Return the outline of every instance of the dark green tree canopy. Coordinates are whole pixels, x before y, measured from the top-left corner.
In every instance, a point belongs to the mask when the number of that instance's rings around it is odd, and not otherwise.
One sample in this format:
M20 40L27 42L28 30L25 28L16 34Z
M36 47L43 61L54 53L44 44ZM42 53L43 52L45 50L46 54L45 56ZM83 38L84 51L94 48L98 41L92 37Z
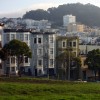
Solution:
M30 53L31 55L31 51L28 46L25 42L22 42L18 40L15 39L11 41L7 44L5 45L7 45L6 48L12 56L19 56L20 55L27 56L31 57Z
M81 76L79 76L79 71L81 66L81 62L80 57L76 57L76 55L71 51L74 49L70 48L68 49L67 47L66 50L65 50L60 54L56 57L56 61L57 69L58 73L57 73L59 77L62 77L63 75L63 78L70 80L71 73L70 75L71 70L74 70L75 77L72 79L77 79Z
M91 69L95 69L93 70L100 69L100 49L98 49L94 50L96 49L93 50L88 52L87 57L85 61L85 64L87 64L90 70Z
M4 61L7 59L7 52L3 51L5 50L0 50L0 58L3 62Z
M38 10L33 10L25 13L27 14L23 15L23 18L28 19L26 18L30 19L39 20L48 19L49 14L48 13L48 12L42 9L36 9Z
M15 56L20 57L18 56L22 57L20 56L26 56L30 58L31 58L31 51L27 44L24 42L22 42L18 40L15 39L9 42L9 43L4 45L4 46L0 51L0 58L3 60L7 59L8 56Z
M64 51L64 52L57 56L56 59L57 61L63 63L67 61L68 63L69 59L69 52L68 51ZM72 60L76 57L75 56L71 51L70 56L70 60Z
M94 50L96 49L93 50L88 52L87 57L85 61L85 64L87 64L89 69L94 71L95 78L95 82L97 79L97 75L96 77L98 71L98 79L100 82L100 49L98 49Z
M20 69L20 64L24 62L24 57L32 58L31 57L32 54L30 48L28 46L25 42L22 42L18 40L14 39L15 40L11 40L8 44L3 45L5 46L0 50L0 58L4 61L5 59L6 61L8 57L12 56L16 56L17 65L18 69L18 75L21 76L21 72L22 73Z

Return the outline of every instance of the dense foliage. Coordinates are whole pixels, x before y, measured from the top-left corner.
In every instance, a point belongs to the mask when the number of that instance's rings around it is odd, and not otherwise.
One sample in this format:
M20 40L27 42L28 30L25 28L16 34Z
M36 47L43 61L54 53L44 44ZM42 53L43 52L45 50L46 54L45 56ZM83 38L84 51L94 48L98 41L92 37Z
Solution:
M56 8L57 7L48 8L48 10L47 11L40 9L36 10L32 10L23 15L23 18L26 19L40 20L45 19L50 20L50 21L55 23L52 24L58 25L62 25L63 23L63 16L69 14L75 15L77 19L77 22L80 22L86 25L91 26L100 26L100 19L99 21L100 15L100 8L96 6L89 4L84 5L79 3L75 3L77 4L68 4L60 5Z
M65 51L56 57L56 60L57 64L56 62L57 66L57 75L58 73L57 77L61 79L64 78L66 81L66 79L71 80L71 79L74 80L81 78L79 77L80 75L79 74L80 70L79 72L81 66L81 62L80 57L76 57L74 53L70 51L73 49L71 47L68 51L67 48ZM72 69L73 71L74 72L71 71ZM72 74L73 73L75 74Z
M93 50L88 52L87 57L85 61L85 62L88 66L89 69L94 71L95 75L95 80L96 78L96 74L98 71L99 77L99 81L100 79L100 49L98 49L94 50L96 49Z
M5 46L0 50L0 59L6 61L4 60L8 60L6 59L12 56L16 56L17 65L19 72L20 70L20 64L24 62L25 57L30 58L31 58L32 54L30 49L26 43L24 42L22 42L18 40L14 39L15 40L11 40L8 44L3 45Z

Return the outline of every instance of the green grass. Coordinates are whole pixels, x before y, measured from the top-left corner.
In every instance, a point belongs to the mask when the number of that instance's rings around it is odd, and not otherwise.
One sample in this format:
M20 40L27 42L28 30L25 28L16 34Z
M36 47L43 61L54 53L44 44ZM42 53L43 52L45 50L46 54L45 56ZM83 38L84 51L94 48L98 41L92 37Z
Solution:
M50 80L50 81L46 79L47 80L36 79L23 79L19 78L13 79L6 78L4 79L0 79L0 100L99 100L100 98L100 84L98 83L83 83L73 82L57 81ZM26 82L24 81L26 80Z

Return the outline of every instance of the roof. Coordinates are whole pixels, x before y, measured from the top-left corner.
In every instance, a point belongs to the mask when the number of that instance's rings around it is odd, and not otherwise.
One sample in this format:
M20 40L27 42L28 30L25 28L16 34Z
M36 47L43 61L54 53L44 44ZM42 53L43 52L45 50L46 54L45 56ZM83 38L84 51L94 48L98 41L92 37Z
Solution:
M69 36L71 37L67 36L58 36L57 40L58 38L58 40L69 39L79 39L78 36Z
M42 35L47 34L55 34L55 32L36 32L35 30L35 32L29 29L4 29L5 34L7 32L29 32L33 34L33 35L36 34L34 35L39 34L44 34Z
M46 35L51 34L57 34L54 32L31 32L33 35L40 34Z
M30 29L4 29L4 32L30 32Z

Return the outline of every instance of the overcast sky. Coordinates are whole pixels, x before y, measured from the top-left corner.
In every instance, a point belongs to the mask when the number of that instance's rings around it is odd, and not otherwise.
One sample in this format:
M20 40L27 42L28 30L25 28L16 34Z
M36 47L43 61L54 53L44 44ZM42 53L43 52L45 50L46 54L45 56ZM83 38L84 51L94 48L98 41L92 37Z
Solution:
M44 9L46 10L50 7L58 7L60 5L70 3L77 3L79 2L85 4L90 3L92 4L100 7L100 0L0 0L0 18L5 17L21 17L26 11L40 9Z

